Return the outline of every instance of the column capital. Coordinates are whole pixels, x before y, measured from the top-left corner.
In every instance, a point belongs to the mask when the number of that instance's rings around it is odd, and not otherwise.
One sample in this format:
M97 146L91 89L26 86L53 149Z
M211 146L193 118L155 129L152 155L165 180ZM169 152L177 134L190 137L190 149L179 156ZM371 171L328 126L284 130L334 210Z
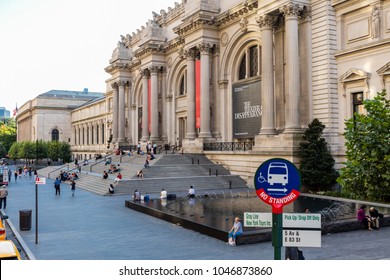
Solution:
M277 18L276 16L272 16L272 15L267 14L265 15L256 17L256 21L261 29L266 29L273 28L276 22Z
M279 11L286 17L298 17L300 11L300 7L299 4L292 2L290 2L286 4L279 8Z
M202 55L203 54L210 54L210 53L212 49L212 44L205 42L203 42L199 44L198 47Z
M159 72L161 68L161 67L153 65L154 66L149 67L149 71L151 75L157 75Z
M196 57L197 52L196 49L192 48L188 49L183 51L183 57L187 59L188 60L194 60Z
M160 67L159 73L162 75L166 75L167 73L167 67Z
M144 69L140 68L139 70L140 74L143 79L149 79L150 75L149 69L145 68Z
M310 6L303 6L299 15L299 18L300 22L304 22L311 21L312 15L312 10Z

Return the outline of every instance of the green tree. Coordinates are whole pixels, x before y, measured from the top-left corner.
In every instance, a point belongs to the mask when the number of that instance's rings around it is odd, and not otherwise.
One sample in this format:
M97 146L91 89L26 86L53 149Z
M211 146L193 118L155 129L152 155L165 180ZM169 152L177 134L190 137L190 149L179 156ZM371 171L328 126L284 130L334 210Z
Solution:
M346 121L346 127L344 135L346 140L346 154L347 160L344 167L341 170L341 175L337 181L343 186L343 191L350 194L354 198L388 202L390 201L390 101L386 99L386 93L384 90L371 100L365 100L363 103L366 114L359 114L355 113L354 117Z
M61 158L61 153L60 142L56 141L52 141L48 143L48 156L51 160L56 161L60 158Z
M326 141L322 136L325 126L318 119L314 119L308 126L303 136L304 141L300 143L300 149L299 149L301 160L300 171L303 184L313 190L325 190L335 183L339 173L334 168L335 161L330 152Z
M8 152L9 157L14 160L19 158L19 151L21 146L21 142L14 142L10 148Z
M71 149L69 143L65 142L60 142L60 159L61 157L64 162L70 162L71 160Z
M34 143L30 141L24 141L23 143L22 141L21 147L18 154L19 156L19 158L27 159L27 160L36 158L36 147Z
M10 119L7 119L6 122L1 124L0 127L0 142L6 151L8 151L14 142L16 142L16 127L15 122Z

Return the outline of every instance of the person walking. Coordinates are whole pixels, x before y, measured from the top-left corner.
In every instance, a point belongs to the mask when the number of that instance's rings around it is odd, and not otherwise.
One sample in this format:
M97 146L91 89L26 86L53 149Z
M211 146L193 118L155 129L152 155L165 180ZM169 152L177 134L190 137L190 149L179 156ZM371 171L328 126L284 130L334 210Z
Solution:
M1 208L6 209L6 201L8 193L8 191L5 185L3 185L0 190L0 210ZM4 203L4 208L3 205L3 201Z
M12 171L9 167L8 172L8 182L11 182L12 175Z
M73 180L72 180L70 185L71 193L72 191L72 196L74 196L76 187L76 182Z
M18 175L19 175L18 170L15 170L14 175L15 183L17 181Z
M55 195L60 195L60 187L61 181L59 177L57 177L54 183L55 191Z

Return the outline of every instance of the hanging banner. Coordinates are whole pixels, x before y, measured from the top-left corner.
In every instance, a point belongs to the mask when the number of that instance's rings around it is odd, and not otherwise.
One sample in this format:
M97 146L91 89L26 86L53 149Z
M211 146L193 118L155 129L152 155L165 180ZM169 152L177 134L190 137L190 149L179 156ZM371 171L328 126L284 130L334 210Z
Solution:
M261 104L261 81L250 81L252 82L247 82L233 85L232 92L233 130L233 138L252 138L260 132L261 124L262 109Z

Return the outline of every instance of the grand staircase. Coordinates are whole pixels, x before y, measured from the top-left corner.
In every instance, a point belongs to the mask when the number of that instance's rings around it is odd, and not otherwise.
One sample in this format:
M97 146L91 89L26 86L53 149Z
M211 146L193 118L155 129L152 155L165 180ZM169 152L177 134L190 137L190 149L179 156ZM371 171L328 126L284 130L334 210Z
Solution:
M214 192L218 190L228 190L247 189L246 182L237 175L231 175L230 172L221 165L212 163L207 157L197 154L158 154L154 160L151 160L149 168L144 168L144 163L147 155L141 156L135 154L131 156L126 155L122 156L110 155L112 163L120 167L123 179L118 183L113 183L117 173L109 175L109 179L103 179L102 174L104 170L108 171L109 165L105 164L106 160L102 159L98 161L90 160L87 165L82 165L79 177L76 181L76 188L83 189L99 195L108 195L108 188L110 184L114 184L115 188L115 195L132 195L137 188L142 194L158 195L163 188L170 193L175 193L186 192L191 185L195 188L197 192ZM74 172L79 171L73 163L66 164L68 165L47 167L38 171L38 175L54 179L60 174L61 170L65 171ZM142 169L144 174L144 179L136 178L136 172Z

